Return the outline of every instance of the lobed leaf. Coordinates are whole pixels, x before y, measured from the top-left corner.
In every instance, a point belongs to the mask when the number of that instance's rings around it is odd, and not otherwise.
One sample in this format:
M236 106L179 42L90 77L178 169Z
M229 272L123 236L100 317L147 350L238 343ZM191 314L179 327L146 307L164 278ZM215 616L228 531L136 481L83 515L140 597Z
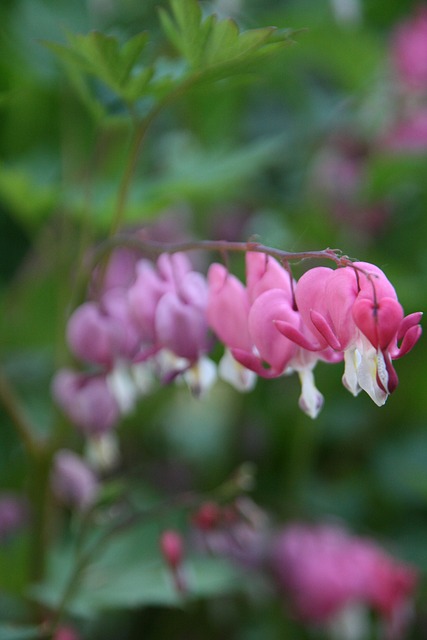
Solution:
M148 32L139 33L121 46L116 38L97 31L93 31L86 35L67 34L68 44L64 45L49 42L45 44L65 63L69 76L84 100L96 117L102 116L102 105L93 96L85 77L87 75L97 78L122 99L129 102L133 102L144 94L153 74L153 69L148 66L138 69L139 60L148 40Z
M290 43L289 31L279 31L273 27L269 27L241 32L235 22L231 19L218 20L217 15L210 15L204 20L197 0L189 0L185 2L178 0L171 0L171 15L162 9L160 13L160 18L163 29L170 42L186 60L191 71L206 72L212 72L216 68L216 78L225 77L233 73L239 72L250 63L267 54L272 53L283 46ZM223 74L217 74L222 70Z

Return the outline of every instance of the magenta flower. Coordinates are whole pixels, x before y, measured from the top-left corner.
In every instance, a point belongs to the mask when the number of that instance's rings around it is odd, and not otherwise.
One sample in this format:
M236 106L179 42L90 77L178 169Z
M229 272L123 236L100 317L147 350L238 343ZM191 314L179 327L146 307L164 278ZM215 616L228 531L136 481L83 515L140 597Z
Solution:
M53 640L82 640L82 638L75 629L69 626L60 626L56 631Z
M427 91L427 7L420 5L415 15L397 26L391 44L391 51L392 61L401 83L405 87L409 90L420 91Z
M288 600L295 616L307 623L328 624L349 606L362 604L378 613L383 619L390 631L397 626L397 622L405 617L407 606L413 595L417 580L416 571L410 567L393 559L371 540L353 536L339 526L325 524L315 526L292 524L285 528L277 537L271 552L271 565L279 586Z
M100 375L93 376L82 374L66 369L61 369L55 376L52 386L53 395L56 401L75 426L79 428L86 436L99 436L111 430L115 425L119 417L119 406L110 391L104 376Z

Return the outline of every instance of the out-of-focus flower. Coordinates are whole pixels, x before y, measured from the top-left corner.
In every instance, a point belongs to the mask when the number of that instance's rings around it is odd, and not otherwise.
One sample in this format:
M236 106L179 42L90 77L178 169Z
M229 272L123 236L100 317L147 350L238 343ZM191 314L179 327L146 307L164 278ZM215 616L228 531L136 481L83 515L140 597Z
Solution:
M379 614L384 622L386 630L385 637L391 638L398 621L406 617L407 608L412 598L418 578L414 569L392 558L373 541L351 535L339 526L326 524L311 526L297 523L287 526L277 537L271 550L271 566L280 588L285 595L295 616L307 623L328 624L351 605L363 605Z
M119 320L109 315L97 304L93 302L86 302L76 309L69 320L67 330L68 343L72 352L83 361L111 367L114 362L125 351L127 343L127 334L126 327Z
M160 548L165 561L171 572L176 590L180 593L185 592L187 587L183 572L184 545L182 537L180 533L174 530L165 530L160 537Z
M176 287L191 270L191 264L186 255L178 253L172 255L162 254L158 259L156 265L145 259L140 260L136 266L136 278L128 293L130 312L140 333L142 342L148 346L157 345L156 326L156 309L161 298L168 292L176 292Z
M75 629L69 626L59 626L54 635L53 640L81 640L81 636L77 632Z
M176 530L165 530L160 537L160 547L164 558L168 565L174 570L176 570L182 562L184 553L182 536Z
M0 543L6 540L22 528L28 522L29 513L27 501L22 497L10 492L2 492L0 495Z
M53 493L60 502L69 507L83 511L92 506L96 499L98 493L99 487L98 481L94 473L88 466L83 459L71 451L63 449L57 452L54 458L50 480Z
M104 376L100 375L89 376L66 369L61 369L55 376L52 386L53 395L56 401L70 419L85 435L92 436L102 435L114 427L119 417L119 407L109 388Z
M193 538L196 548L213 555L225 557L244 567L252 569L261 569L265 558L270 539L270 532L265 514L249 498L241 498L229 505L221 506L211 502L204 503L192 517L193 529Z
M427 8L420 4L414 16L403 22L398 25L393 35L391 45L391 52L392 62L401 84L406 90L417 91L427 91Z
M139 258L137 252L131 249L124 247L120 247L111 252L106 265L104 261L94 271L92 276L91 291L95 296L106 292L112 289L126 289L131 285L135 278L135 267L136 263Z
M390 214L390 204L384 200L366 201L364 192L369 169L369 160L374 148L371 141L367 142L360 137L346 133L333 136L318 153L312 167L310 174L310 186L316 201L320 201L336 222L345 229L354 229L367 240L384 230Z
M385 133L380 141L380 148L397 153L404 153L419 154L427 152L427 109L421 109L410 114L400 121L392 125L390 129Z

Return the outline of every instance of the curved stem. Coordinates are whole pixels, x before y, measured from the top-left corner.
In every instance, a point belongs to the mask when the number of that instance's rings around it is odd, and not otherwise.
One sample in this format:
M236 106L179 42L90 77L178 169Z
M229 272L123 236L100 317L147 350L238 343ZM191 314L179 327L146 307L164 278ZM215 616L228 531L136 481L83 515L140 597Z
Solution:
M163 253L169 253L186 252L199 250L210 251L216 251L221 253L234 252L255 252L264 253L284 263L288 261L299 261L307 259L325 259L332 260L338 266L352 265L352 260L348 257L342 255L340 250L327 248L323 250L319 250L299 252L290 252L266 246L261 243L251 241L245 242L213 241L209 240L174 243L162 243L131 237L127 235L117 235L101 244L94 256L95 265L105 254L118 247L125 246L135 249L155 257Z

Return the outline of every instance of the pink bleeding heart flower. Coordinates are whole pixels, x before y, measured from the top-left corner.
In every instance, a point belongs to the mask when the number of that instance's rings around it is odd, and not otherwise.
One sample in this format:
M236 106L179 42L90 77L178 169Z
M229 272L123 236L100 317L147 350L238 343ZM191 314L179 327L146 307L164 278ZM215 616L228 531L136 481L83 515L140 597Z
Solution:
M284 323L279 323L278 328L288 337L304 348L314 350L328 347L344 353L345 368L343 384L355 395L363 388L378 405L384 404L389 393L394 391L399 382L391 361L405 354L414 346L421 334L420 319L422 314L412 314L405 319L394 288L380 269L374 265L363 262L357 262L350 266L333 270L323 267L311 269L302 276L297 284L295 296L298 308L305 325L313 338L307 341L307 335ZM399 339L402 346L396 346Z
M291 274L281 266L277 260L265 254L257 252L248 252L246 255L246 283L249 300L252 304L257 297L263 293L272 289L279 289L283 291L289 301L293 301L293 280Z
M128 297L130 313L140 333L143 342L149 345L155 345L157 339L155 323L155 316L158 303L164 294L176 291L177 286L191 269L191 264L185 254L177 253L172 255L164 254L160 255L155 266L151 261L144 259L139 261L136 266L136 279L128 291Z
M231 354L231 350L236 349L244 353L252 354L253 345L248 326L248 317L250 306L247 290L244 285L221 264L215 263L210 266L208 273L208 299L206 313L208 323L220 340L224 343L226 350L219 364L219 375L225 380L241 391L248 391L254 386L256 378L255 374L236 360Z
M233 356L244 365L262 377L276 377L282 375L289 365L292 358L296 353L295 345L281 335L276 326L276 322L285 319L291 324L300 324L299 314L294 310L292 280L289 274L274 258L258 252L247 252L246 257L246 270L247 292L249 303L248 325L251 347L251 351L243 352L238 349L232 349Z
M122 288L114 288L108 290L102 297L100 305L109 318L116 322L120 325L121 333L120 345L116 359L132 360L136 355L141 347L142 338L132 316L129 304L128 293L126 289Z
M318 358L316 355L305 356L295 343L280 332L279 326L282 322L296 331L301 330L301 317L294 307L293 290L293 283L289 273L272 258L258 252L248 252L246 256L247 288L220 265L212 265L208 275L210 292L208 306L208 320L210 325L228 349L226 356L227 367L233 367L229 354L242 366L260 376L268 378L281 376L285 372L298 371L303 385L303 393L299 404L310 416L315 417L322 406L323 398L315 387L312 370ZM227 379L234 381L231 373Z
M208 274L209 296L208 295L207 313L208 323L222 342L229 347L250 352L252 348L252 342L248 326L248 317L250 306L247 291L243 284L221 264L213 263L209 269Z
M176 291L169 291L160 298L155 311L155 329L158 343L163 348L168 349L177 356L188 359L192 363L196 362L200 356L208 351L210 345L207 334L207 325L205 312L207 301L207 286L205 278L201 274L194 272L187 272L181 282L177 283Z

